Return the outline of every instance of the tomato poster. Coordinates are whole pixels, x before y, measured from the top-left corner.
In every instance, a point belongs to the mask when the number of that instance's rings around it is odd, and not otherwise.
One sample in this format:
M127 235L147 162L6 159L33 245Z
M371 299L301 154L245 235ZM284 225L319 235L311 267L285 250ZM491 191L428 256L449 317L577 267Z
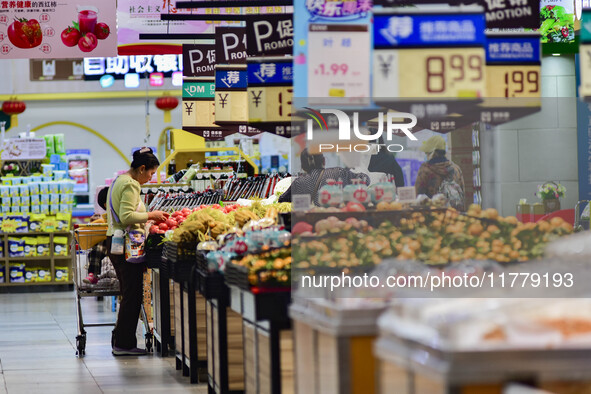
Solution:
M85 56L116 56L117 33L116 28L116 0L103 0L90 2L61 0L57 1L0 1L0 59L35 58L77 58Z

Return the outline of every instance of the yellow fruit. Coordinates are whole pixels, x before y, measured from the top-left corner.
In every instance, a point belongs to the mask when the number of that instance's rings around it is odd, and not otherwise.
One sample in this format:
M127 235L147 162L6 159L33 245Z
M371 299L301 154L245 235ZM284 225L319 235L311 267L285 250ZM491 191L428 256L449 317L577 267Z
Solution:
M403 206L402 205L400 202L391 202L389 205L389 209L392 210L401 210Z
M468 228L468 234L476 236L481 235L484 229L482 225L478 223L472 223Z
M384 201L377 203L376 209L379 211L386 211L391 209L390 207L390 203Z

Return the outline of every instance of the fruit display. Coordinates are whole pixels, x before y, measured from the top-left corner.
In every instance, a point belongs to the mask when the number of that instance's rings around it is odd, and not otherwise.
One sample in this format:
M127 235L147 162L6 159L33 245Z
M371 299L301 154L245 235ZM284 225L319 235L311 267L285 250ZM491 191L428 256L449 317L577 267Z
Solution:
M271 287L276 286L283 287L291 285L291 267L292 261L291 252L291 248L283 248L256 254L250 254L236 260L232 260L232 264L238 266L248 268L248 281L251 286L258 286Z
M308 268L313 266L344 267L380 264L383 259L392 257L403 260L416 260L429 264L444 264L472 259L479 260L491 260L504 263L534 259L542 256L547 243L561 236L572 233L572 227L560 218L553 218L550 222L542 221L535 223L519 223L515 217L500 217L495 209L482 210L479 206L473 204L465 215L454 210L415 212L408 218L402 218L397 226L386 220L373 230L365 223L354 224L340 221L336 218L327 218L325 222L317 222L315 228L317 237L309 238L302 235L312 235L305 233L294 239L294 252L295 266L299 268ZM309 226L298 223L293 228L299 230L303 227L309 232Z

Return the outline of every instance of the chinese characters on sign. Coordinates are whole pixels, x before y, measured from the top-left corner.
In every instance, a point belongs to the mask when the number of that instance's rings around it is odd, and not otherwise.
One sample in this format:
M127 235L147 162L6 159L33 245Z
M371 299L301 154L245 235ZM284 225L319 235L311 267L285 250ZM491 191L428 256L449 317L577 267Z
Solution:
M305 0L306 4L305 5L308 11L311 15L312 19L323 18L330 18L351 19L364 17L367 13L371 12L373 5L373 0Z
M486 10L486 24L487 28L539 28L540 24L539 12L540 4L540 0L483 0Z
M145 73L163 73L164 76L170 76L175 72L179 72L183 70L183 66L182 55L140 55L138 56L128 56L88 58L84 58L84 74L86 80L96 80L106 74L112 75L117 79L122 79L127 73L136 73L143 78Z
M255 18L251 18L247 19L247 51L249 56L278 55L283 55L292 54L293 48L293 39L294 31L292 14L287 14L283 15L269 15L263 16L259 15Z
M183 44L183 61L184 77L214 77L215 75L216 53L214 44Z
M246 47L247 43L246 28L238 27L216 27L215 31L216 37L216 56L217 64L245 64L247 56Z

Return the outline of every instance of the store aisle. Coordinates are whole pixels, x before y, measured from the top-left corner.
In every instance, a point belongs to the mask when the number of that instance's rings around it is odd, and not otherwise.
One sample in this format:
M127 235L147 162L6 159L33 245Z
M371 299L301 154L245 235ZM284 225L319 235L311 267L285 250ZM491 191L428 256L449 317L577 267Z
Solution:
M207 385L192 385L174 366L174 358L162 358L152 355L140 357L124 357L116 358L111 355L110 342L111 327L88 328L86 355L82 360L75 356L76 321L74 294L70 292L22 294L0 294L0 394L41 393L83 393L87 394L125 392L178 393L182 392L207 393ZM93 298L82 300L86 321L101 322L115 321L109 300L99 301Z

